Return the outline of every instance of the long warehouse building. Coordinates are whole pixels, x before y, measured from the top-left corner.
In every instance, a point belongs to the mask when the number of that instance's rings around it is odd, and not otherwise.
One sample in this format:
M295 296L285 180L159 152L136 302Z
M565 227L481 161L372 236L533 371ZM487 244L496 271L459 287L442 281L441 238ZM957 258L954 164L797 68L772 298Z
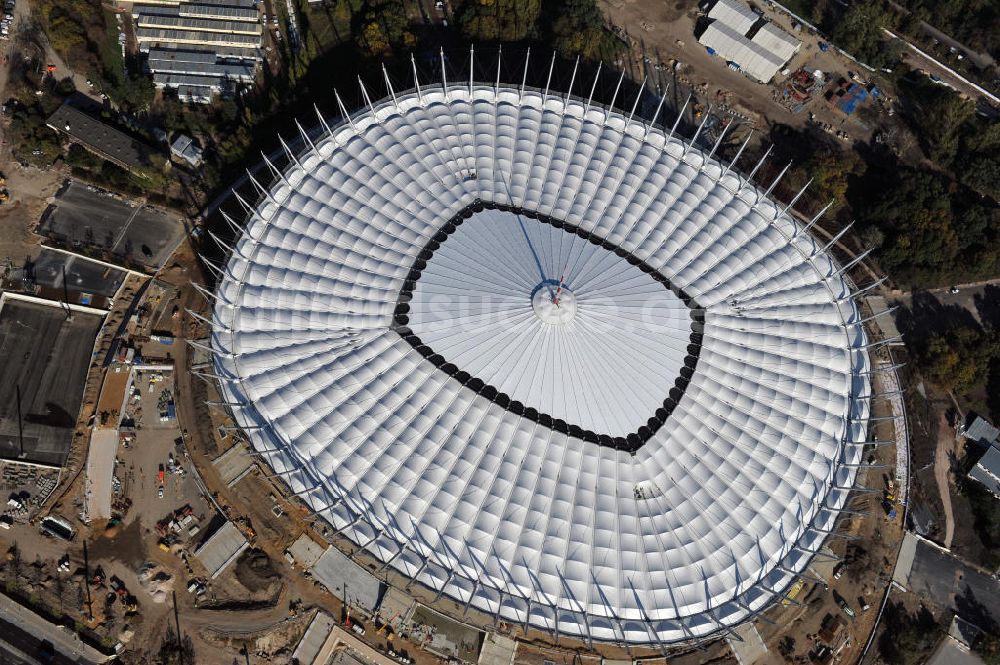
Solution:
M227 95L253 82L256 72L256 63L262 60L261 45L263 34L259 11L252 0L198 0L194 2L136 4L131 8L136 24L136 35L140 51L148 54L147 67L157 87L176 90L182 101L207 103L217 94Z

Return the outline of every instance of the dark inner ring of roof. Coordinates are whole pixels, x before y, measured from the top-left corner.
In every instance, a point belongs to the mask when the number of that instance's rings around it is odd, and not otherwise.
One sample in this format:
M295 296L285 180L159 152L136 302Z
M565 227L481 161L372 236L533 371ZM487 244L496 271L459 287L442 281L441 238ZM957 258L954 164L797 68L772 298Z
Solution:
M634 255L602 238L564 221L515 206L477 201L454 215L424 247L411 267L397 300L393 320L393 329L420 354L442 371L471 390L509 411L558 432L596 444L633 453L639 449L664 425L682 397L695 370L700 353L704 321L704 309L690 296L653 268ZM423 270L434 253L463 222L474 214L486 209L509 212L544 223L578 236L613 253L637 267L666 289L672 291L689 309L691 320L690 340L683 364L672 388L644 425L625 436L614 436L594 431L552 416L511 398L492 385L458 367L421 340L409 326L409 305Z

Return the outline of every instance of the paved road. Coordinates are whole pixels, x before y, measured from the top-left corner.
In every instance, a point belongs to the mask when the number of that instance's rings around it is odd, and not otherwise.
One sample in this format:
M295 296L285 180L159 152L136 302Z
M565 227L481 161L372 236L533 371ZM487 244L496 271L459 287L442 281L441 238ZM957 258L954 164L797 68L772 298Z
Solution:
M948 46L953 47L960 51L964 52L969 59L981 69L986 69L995 63L994 59L987 53L978 52L970 48L924 21L920 21L923 30L929 35ZM906 8L896 2L890 1L890 4L897 10L907 14L911 14Z
M68 665L106 662L108 658L82 642L76 634L53 624L4 595L0 595L0 639L12 646L12 651L18 651L33 656L38 652L42 640L48 641L55 650L55 658L52 662L58 665Z
M1000 286L1000 279L969 284L958 285L959 293L952 293L949 287L945 287L917 292L918 299L927 295L932 296L937 302L937 307L943 310L954 307L959 307L967 310L975 321L982 324L980 307L987 299L987 290L992 291ZM907 308L911 308L913 304L914 293L909 291L890 295L887 300L900 304Z
M956 557L923 540L918 540L912 567L907 578L906 589L929 598L935 603L953 610L964 618L978 625L983 625L980 618L984 614L1000 624L1000 583L990 575L962 561Z

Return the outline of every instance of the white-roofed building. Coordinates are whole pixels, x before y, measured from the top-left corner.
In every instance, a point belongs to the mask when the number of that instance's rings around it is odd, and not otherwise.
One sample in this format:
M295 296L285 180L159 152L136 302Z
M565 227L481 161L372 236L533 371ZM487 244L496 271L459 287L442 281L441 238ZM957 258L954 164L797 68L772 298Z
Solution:
M789 61L799 50L801 42L790 34L771 22L765 22L752 37L751 41L773 54L784 63Z
M781 598L824 544L849 496L863 454L871 392L863 319L837 262L779 205L727 167L661 130L573 97L493 84L423 86L378 102L311 140L260 198L218 279L212 340L221 393L247 437L299 499L369 557L456 603L494 619L583 640L661 645L704 639L746 621ZM378 579L345 577L358 566L332 548L311 569L316 579L374 607Z
M738 66L740 70L762 83L768 83L783 66L785 61L721 22L717 21L708 25L698 41L713 51L725 60Z
M760 18L747 4L738 0L717 0L708 13L709 18L719 21L741 35L745 35Z

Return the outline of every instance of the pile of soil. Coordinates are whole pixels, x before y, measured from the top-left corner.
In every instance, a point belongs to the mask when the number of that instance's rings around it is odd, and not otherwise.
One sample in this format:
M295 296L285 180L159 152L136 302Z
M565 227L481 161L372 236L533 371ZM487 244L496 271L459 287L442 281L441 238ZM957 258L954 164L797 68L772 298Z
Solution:
M267 555L263 551L255 549L248 549L236 563L235 574L239 583L252 592L256 593L267 590L280 576Z

